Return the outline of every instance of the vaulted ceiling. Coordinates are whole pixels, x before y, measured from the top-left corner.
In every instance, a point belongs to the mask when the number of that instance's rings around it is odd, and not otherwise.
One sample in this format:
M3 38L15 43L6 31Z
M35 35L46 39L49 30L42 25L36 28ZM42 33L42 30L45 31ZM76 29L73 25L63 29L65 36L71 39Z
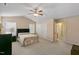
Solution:
M3 4L5 3L0 3L0 16L24 16L33 20L36 21L38 20L43 22L43 20L47 20L55 18L56 19L65 17L74 16L78 16L79 14L79 4L77 3L6 3L6 5ZM30 10L38 6L41 7L43 9L44 13L44 15L42 16L35 17L32 15L28 13L30 13L29 9Z

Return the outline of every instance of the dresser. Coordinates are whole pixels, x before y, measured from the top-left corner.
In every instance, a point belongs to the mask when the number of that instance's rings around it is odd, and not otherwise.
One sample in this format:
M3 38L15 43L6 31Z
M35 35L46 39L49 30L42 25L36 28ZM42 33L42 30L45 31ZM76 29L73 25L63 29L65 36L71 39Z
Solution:
M11 55L12 53L12 42L11 44L12 40L12 35L10 34L0 34L0 55Z

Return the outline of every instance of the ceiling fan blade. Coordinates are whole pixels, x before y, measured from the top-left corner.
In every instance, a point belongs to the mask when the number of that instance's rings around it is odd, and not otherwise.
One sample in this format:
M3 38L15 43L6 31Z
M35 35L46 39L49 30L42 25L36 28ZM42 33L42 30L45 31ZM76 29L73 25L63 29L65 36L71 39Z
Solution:
M30 11L35 12L34 10L30 10Z
M38 12L43 12L43 10L39 10Z
M42 16L44 15L42 14L38 14Z

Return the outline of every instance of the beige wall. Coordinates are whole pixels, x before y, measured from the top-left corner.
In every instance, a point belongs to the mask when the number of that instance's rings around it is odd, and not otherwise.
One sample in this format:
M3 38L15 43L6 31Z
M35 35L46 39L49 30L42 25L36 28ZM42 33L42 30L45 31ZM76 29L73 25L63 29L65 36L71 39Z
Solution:
M2 17L3 21L5 21L16 22L17 26L17 28L28 28L29 26L29 24L37 24L35 22L23 16L9 16L11 17L7 16L3 16L5 17Z
M65 42L72 44L74 44L79 45L79 16L74 16L76 17L71 17L60 19L63 20L64 20L66 27L64 41L65 39Z

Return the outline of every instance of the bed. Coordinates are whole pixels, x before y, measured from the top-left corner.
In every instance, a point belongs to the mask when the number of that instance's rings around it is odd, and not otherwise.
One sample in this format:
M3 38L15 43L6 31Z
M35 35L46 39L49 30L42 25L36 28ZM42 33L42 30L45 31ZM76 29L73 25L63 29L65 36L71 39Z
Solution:
M17 32L18 38L17 40L21 43L22 46L32 45L31 44L39 42L38 37L39 36L35 33L29 33L29 29L28 31L23 29L19 29L18 34Z

